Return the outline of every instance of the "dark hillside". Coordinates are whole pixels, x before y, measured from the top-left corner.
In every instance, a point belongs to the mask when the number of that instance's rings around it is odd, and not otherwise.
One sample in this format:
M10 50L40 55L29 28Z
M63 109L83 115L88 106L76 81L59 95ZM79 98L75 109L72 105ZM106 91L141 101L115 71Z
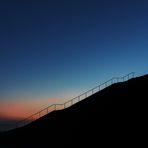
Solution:
M132 79L128 81L114 84L99 92L76 104L66 109L52 112L45 116L39 119L24 127L7 132L1 134L0 139L0 147L4 148L9 147L11 148L16 147L22 148L47 147L60 147L66 146L70 147L74 145L85 144L85 145L90 144L98 146L109 146L113 145L126 146L141 145L144 143L140 140L145 140L146 136L147 116L148 82L148 75L147 75Z

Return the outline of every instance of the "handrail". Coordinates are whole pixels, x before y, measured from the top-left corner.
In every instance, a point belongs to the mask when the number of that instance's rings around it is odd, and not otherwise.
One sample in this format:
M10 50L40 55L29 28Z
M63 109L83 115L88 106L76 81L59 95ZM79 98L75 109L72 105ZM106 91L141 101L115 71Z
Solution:
M78 96L73 98L70 100L69 100L62 104L53 104L41 110L36 113L35 113L28 117L23 120L20 121L16 123L16 126L12 128L16 128L27 125L28 124L31 122L36 121L34 120L38 119L43 116L53 111L64 109L69 107L90 96L94 94L111 85L115 83L122 82L126 81L132 78L134 78L135 74L135 72L132 72L122 77L114 77L111 79L97 86L96 86L93 88L83 93ZM62 108L58 108L58 106L62 106Z

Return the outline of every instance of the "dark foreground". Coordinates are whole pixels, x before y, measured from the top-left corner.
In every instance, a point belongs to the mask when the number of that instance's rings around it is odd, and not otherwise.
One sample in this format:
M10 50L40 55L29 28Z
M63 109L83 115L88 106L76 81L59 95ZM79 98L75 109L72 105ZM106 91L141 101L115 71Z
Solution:
M148 96L148 75L146 75L141 77L135 78L123 83L114 84L103 90L72 106L64 110L58 111L53 112L28 125L24 127L0 134L0 148L28 148L61 147L77 147L81 146L98 147L111 147L111 146L115 147L127 146L125 147L141 146L146 144L147 132L147 113L148 108L147 104Z

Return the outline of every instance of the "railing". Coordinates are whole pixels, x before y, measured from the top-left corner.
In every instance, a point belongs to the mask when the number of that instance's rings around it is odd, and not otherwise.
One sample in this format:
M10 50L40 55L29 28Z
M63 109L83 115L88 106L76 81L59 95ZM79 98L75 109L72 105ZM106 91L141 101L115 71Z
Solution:
M122 82L126 81L132 78L134 78L135 73L133 72L130 73L122 77L114 77L111 79L91 89L72 99L68 101L63 104L54 104L47 107L34 114L23 120L16 123L15 127L12 128L17 128L23 126L24 126L35 120L36 120L45 115L53 111L64 109L69 107L90 96L107 87L115 83Z

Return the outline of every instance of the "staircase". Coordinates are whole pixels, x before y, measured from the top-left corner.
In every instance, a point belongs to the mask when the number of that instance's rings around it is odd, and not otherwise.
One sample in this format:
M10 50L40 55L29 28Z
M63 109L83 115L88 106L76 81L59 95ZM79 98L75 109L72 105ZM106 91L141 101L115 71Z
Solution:
M16 128L18 128L26 125L36 120L53 111L64 109L69 107L90 96L94 94L111 85L115 83L127 81L128 80L134 78L135 74L136 73L132 72L122 77L114 77L111 79L91 89L68 101L62 104L53 104L37 112L26 118L25 119L18 122L14 125L9 130Z

